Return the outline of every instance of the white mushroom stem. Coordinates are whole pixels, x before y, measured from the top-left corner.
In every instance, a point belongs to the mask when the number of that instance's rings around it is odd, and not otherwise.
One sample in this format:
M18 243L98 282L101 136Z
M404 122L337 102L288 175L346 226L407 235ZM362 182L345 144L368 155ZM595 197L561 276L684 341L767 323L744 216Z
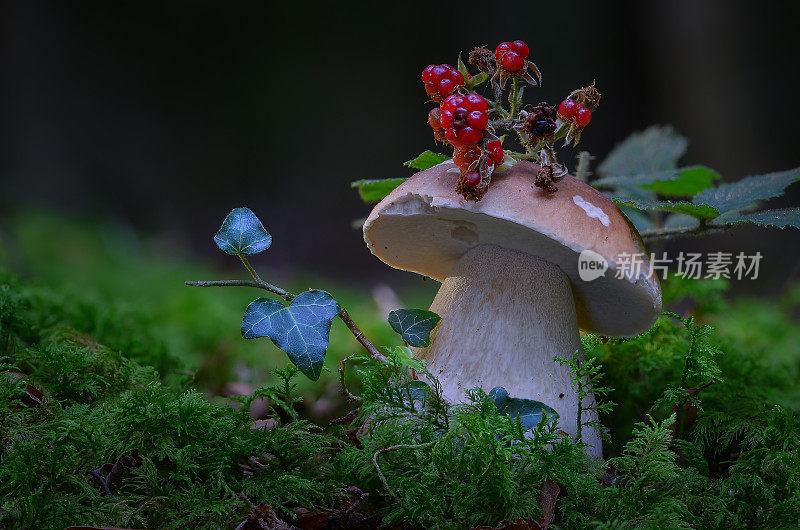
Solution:
M444 397L451 402L464 402L466 389L479 387L488 392L496 386L503 386L512 397L532 399L545 403L558 412L560 428L574 438L577 433L578 396L571 383L569 368L552 360L556 356L570 358L581 346L572 291L568 277L555 265L524 253L491 245L481 245L470 250L462 256L442 284L430 308L442 317L429 347L415 350L416 357L427 361L430 372L441 382ZM583 441L591 445L586 451L593 456L602 457L601 440L591 427L583 427L582 432ZM592 412L583 411L582 423L597 418Z

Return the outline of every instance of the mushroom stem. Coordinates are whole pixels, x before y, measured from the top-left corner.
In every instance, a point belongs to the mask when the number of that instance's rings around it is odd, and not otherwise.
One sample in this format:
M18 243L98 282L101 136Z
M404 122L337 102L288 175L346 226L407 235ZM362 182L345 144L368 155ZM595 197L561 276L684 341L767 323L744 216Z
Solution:
M569 369L553 360L555 356L570 358L581 346L573 295L568 277L554 264L522 252L491 245L481 245L470 250L461 257L442 284L430 308L443 318L433 335L430 347L415 350L415 356L428 362L429 371L441 382L444 397L450 402L463 402L466 389L479 387L487 392L498 385L504 387L512 397L532 399L545 403L558 412L560 428L573 437L577 434L578 394L572 387ZM586 451L593 456L602 457L601 439L592 429L582 429L583 441L591 445ZM594 412L584 410L582 422L594 419Z

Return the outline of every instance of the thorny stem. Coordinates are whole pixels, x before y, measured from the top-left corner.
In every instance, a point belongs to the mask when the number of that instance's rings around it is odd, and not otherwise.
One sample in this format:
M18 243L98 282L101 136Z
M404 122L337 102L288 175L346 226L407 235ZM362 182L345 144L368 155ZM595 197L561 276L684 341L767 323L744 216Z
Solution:
M260 288L277 295L287 301L291 301L296 296L281 288L258 279L257 281L243 280L196 281L186 281L185 284L189 286L204 287L221 287L236 286ZM344 323L358 341L367 351L374 360L385 364L387 359L369 339L364 334L358 327L345 309L340 307L340 311L337 315ZM258 276L253 269L252 273L256 279ZM242 258L243 262L248 266L246 259Z
M690 236L694 236L718 231L721 229L702 223L695 227L658 228L640 232L641 237L647 242L679 235Z
M510 115L511 119L515 119L517 115L517 110L518 88L518 82L517 78L512 78L512 88L510 96L511 110Z
M372 462L379 478L386 490L395 501L399 503L400 501L398 497L394 494L389 486L387 481L380 468L377 461L378 456L399 449L420 449L434 444L435 442L431 441L423 444L400 444L380 449L373 454Z

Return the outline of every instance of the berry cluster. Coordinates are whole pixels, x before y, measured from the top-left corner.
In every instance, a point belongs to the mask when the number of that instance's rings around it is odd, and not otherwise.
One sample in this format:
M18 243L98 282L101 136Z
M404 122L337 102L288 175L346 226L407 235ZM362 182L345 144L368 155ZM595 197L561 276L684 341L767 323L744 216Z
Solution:
M480 175L477 169L480 159L482 151L480 147L476 146L469 146L461 145L454 148L453 162L458 166L464 179L464 183L469 186L476 186L480 181ZM504 153L500 140L495 140L487 143L486 150L488 154L489 165L494 166L502 164L504 157Z
M445 129L445 138L456 147L461 144L469 146L478 144L483 136L483 132L487 127L489 120L487 112L488 108L488 103L483 97L476 93L470 93L466 95L453 94L447 97L442 103L440 117L441 126Z
M508 72L515 73L523 69L525 61L529 54L529 48L526 43L520 40L516 40L512 42L503 42L496 47L495 53L495 57L499 65Z
M574 99L568 98L560 103L558 111L559 118L566 123L573 123L582 128L586 126L590 121L592 116L591 111L578 101Z
M432 64L425 68L421 74L421 78L425 86L426 91L433 101L440 103L442 99L454 92L457 87L465 84L464 76L457 70L453 67L447 64L435 65Z
M556 132L556 111L554 107L545 102L541 102L528 112L523 129L532 141L534 139L539 140L549 138Z
M566 144L579 142L582 131L599 105L600 94L593 85L575 90L557 107L544 102L526 108L522 102L523 82L533 85L541 84L541 74L537 66L529 60L530 50L527 44L520 40L501 42L494 50L483 46L474 48L469 54L467 61L481 72L472 76L459 58L458 69L446 64L430 65L424 69L421 76L427 93L438 106L430 111L427 119L437 141L446 142L453 147L453 160L462 174L456 183L456 189L465 199L478 201L488 190L494 171L505 164L513 165L515 159L536 161L541 167L532 184L550 193L557 191L556 184L567 174L567 167L557 161L554 142L564 137ZM525 151L521 153L505 152L496 132L499 128L517 134ZM493 96L490 102L474 91L477 86L487 81L493 89ZM506 84L511 79L511 90L507 98L503 94ZM510 110L504 107L503 101L510 102Z

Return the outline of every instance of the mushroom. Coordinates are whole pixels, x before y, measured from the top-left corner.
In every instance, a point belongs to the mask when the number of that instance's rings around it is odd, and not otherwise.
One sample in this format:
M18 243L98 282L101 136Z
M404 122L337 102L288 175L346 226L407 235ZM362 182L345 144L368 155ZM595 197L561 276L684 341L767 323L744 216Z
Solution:
M512 397L538 400L557 410L561 429L574 437L577 433L578 394L572 389L569 368L554 361L554 356L570 357L581 348L579 329L608 336L623 337L635 335L651 327L661 310L661 293L657 275L651 275L646 251L638 232L611 200L590 186L568 176L560 182L558 191L551 195L532 186L540 166L522 160L510 168L495 172L490 188L479 202L467 201L455 191L459 172L451 160L412 176L376 205L364 225L364 238L371 252L393 268L415 272L443 282L429 309L442 316L427 348L413 350L416 357L425 360L431 373L440 381L444 398L453 403L465 400L465 389L504 387ZM603 456L599 434L584 428L583 433L589 455ZM596 278L579 273L579 258L594 258L580 261L608 267L590 271ZM640 270L624 265L626 255L629 264L640 258Z

